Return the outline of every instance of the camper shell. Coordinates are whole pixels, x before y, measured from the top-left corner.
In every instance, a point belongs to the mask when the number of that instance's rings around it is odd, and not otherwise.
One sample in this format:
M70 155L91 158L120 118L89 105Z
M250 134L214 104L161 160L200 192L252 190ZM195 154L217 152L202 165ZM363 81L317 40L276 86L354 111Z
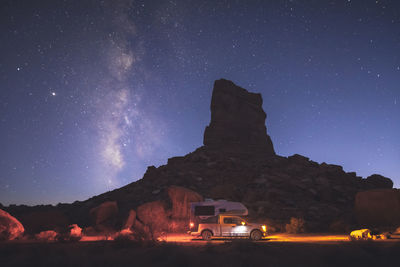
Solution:
M217 200L207 199L202 202L194 202L190 203L190 228L189 232L197 232L199 224L203 223L216 223L218 220L218 215L222 214L227 215L231 215L244 216L248 215L248 210L242 203L238 202L233 202L225 200Z

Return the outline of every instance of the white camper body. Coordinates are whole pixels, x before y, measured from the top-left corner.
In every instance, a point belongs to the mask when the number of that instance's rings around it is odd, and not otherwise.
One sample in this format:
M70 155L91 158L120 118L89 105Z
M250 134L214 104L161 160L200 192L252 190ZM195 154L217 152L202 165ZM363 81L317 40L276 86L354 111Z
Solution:
M237 215L244 216L248 215L248 211L246 207L242 203L238 202L233 202L225 200L218 200L206 199L206 201L200 202L195 202L191 203L191 212L194 216L198 216L203 219L212 216L216 216L222 213L228 213L232 215Z

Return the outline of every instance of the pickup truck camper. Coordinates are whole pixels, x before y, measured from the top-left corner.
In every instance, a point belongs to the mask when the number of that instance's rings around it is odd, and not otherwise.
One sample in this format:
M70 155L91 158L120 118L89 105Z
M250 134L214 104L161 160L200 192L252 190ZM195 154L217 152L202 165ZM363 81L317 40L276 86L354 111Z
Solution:
M239 216L244 216L248 214L248 210L242 203L223 200L205 200L207 201L191 203L190 224L190 229L189 233L193 236L200 236L205 240L209 241L214 237L228 237L235 238L242 237L247 237L253 240L259 240L267 234L267 230L266 225L257 224L253 223L249 223Z

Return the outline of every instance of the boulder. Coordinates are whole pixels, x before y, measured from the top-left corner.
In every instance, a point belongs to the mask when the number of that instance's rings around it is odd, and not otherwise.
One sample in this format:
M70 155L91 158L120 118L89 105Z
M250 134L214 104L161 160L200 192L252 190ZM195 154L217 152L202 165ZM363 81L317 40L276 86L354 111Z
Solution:
M236 85L232 82L224 79L215 80L212 96L211 105L211 122L206 128L204 134L204 144L207 148L220 150L221 151L258 152L270 155L275 155L274 149L271 139L267 134L265 123L266 115L262 108L262 98L261 94L251 93L244 89Z
M53 230L46 230L48 231L43 231L35 235L35 239L39 241L49 242L53 242L57 240L58 236L58 233Z
M393 187L393 183L391 179L385 177L377 174L373 174L365 179L364 181L366 189L378 189L382 188L389 189Z
M69 237L73 239L80 239L82 235L82 228L80 227L76 224L73 224L68 227L69 231Z
M355 199L355 211L358 222L360 226L365 227L369 227L396 226L400 225L400 189L377 189L373 190L359 192L357 193Z
M118 214L118 206L116 201L107 201L94 208L92 208L89 212L90 215L95 225L106 225L111 226L115 223L115 218Z
M170 199L172 203L172 218L175 219L188 219L190 214L190 205L188 205L192 202L196 202L203 201L203 197L199 194L189 189L183 187L177 186L170 186L168 189L168 194Z
M149 226L145 225L144 225L138 220L136 220L133 227L134 228L133 233L135 237L136 240L148 240L152 238L154 237L150 234L150 231Z
M129 229L133 227L131 226L134 226L136 219L136 214L135 210L130 210L126 221L124 225L123 229Z
M142 205L137 208L137 216L140 221L145 225L149 227L152 233L163 231L167 229L169 221L168 220L164 202L160 201L152 201L154 202L149 202Z
M24 231L24 227L23 226L16 218L12 216L7 212L0 209L0 240L13 240L19 238L23 235Z

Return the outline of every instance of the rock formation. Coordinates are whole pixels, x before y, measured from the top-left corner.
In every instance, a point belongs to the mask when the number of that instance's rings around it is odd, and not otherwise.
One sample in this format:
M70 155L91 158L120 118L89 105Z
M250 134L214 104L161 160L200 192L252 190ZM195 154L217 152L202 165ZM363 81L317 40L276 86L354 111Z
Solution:
M204 134L204 145L208 148L223 151L243 152L254 153L264 153L268 155L273 155L275 154L272 142L266 131L265 121L266 115L262 108L262 98L261 94L251 93L227 80L221 79L214 82L214 86L211 103L211 120L210 125L206 127Z
M358 227L354 212L355 197L358 192L374 189L390 189L393 185L391 180L379 175L373 175L364 180L353 172L345 173L341 166L324 163L320 164L300 155L282 157L275 154L271 140L267 134L265 124L266 115L262 108L262 99L260 94L250 93L227 80L219 80L215 82L211 105L211 121L204 134L204 145L188 155L168 159L168 164L159 167L149 166L142 179L110 192L105 193L82 202L77 202L44 209L48 212L56 210L69 218L69 224L76 223L88 230L111 219L115 231L125 228L145 232L152 230L162 231L167 230L187 231L188 203L206 198L223 199L241 202L248 207L250 219L273 225L275 229L285 231L285 224L290 224L291 218L298 218L308 231L346 231L352 227ZM20 218L38 208L13 206L6 208L10 213ZM360 197L359 207L368 208L370 204L367 198ZM388 201L377 198L380 204Z
M171 217L174 219L184 219L189 218L190 212L190 203L193 202L198 202L203 201L203 197L197 193L191 190L187 189L183 187L173 186L172 186L168 188L168 194L170 199L172 203L172 212Z

